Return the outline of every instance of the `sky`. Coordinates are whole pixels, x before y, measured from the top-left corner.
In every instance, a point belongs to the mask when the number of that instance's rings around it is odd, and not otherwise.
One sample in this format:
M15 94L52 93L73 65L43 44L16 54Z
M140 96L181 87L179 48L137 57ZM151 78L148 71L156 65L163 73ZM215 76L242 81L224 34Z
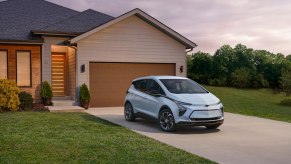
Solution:
M192 52L202 51L212 54L223 45L226 44L233 46L240 43L254 49L263 49L275 53L282 53L285 55L291 54L291 4L289 0L48 0L48 1L80 11L82 11L90 8L110 15L116 17L135 8L139 8L189 39L198 45Z

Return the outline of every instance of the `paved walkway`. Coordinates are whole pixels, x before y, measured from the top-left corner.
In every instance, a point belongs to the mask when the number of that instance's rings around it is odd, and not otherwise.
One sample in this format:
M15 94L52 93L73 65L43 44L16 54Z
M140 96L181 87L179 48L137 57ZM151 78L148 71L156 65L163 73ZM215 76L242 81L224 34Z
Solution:
M136 132L162 142L198 155L212 160L221 163L243 164L248 163L259 163L266 164L270 163L275 164L291 163L291 124L283 122L240 115L228 113L225 114L225 123L217 130L211 130L201 127L186 127L174 133L167 133L161 131L156 123L148 120L139 119L135 122L128 122L124 120L123 113L123 108L119 107L114 107L110 108L95 108L85 111L88 113L128 128Z

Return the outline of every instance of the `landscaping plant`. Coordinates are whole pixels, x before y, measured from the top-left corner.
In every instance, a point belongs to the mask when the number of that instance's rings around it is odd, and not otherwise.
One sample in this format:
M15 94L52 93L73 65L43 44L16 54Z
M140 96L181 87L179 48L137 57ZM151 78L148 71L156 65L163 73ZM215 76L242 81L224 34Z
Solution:
M89 90L86 84L82 84L80 88L79 100L81 105L81 107L85 108L86 109L90 108L89 107L90 101L91 99Z
M18 110L18 108L20 104L19 97L18 98L19 89L17 86L16 82L11 80L4 79L0 79L0 111L14 111Z
M31 110L33 106L33 99L31 94L23 91L18 94L18 95L20 102L20 107L19 105L20 110L26 110L24 111Z
M49 83L47 82L49 81L45 81L42 83L41 90L41 94L42 100L44 105L52 105L52 101L51 101L53 96L52 89Z

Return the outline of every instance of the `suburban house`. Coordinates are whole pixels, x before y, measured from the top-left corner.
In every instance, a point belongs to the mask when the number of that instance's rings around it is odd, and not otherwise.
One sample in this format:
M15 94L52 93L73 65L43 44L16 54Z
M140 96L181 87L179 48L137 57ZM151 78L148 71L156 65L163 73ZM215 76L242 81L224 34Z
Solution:
M67 98L77 101L79 86L84 83L88 85L91 95L91 107L119 106L123 105L124 95L132 80L137 77L151 75L167 75L186 76L186 52L196 47L196 44L141 10L137 9L132 10L117 17L113 17L90 9L80 12L49 2L42 0L8 0L0 2L0 78L5 78L15 80L20 89L31 93L36 101L40 101L40 86L42 81L48 81L52 86L55 99Z

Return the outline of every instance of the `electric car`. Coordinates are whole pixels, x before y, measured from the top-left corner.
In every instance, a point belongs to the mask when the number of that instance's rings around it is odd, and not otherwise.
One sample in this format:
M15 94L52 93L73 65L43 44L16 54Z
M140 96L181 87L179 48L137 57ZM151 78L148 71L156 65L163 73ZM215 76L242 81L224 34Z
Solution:
M149 76L147 77L143 77L133 80L131 85L127 91L124 106L124 116L127 121L133 121L139 117L149 117L158 120L160 128L164 131L173 131L182 125L201 126L205 126L206 128L213 129L217 128L224 122L224 106L218 98L196 82L184 77L168 76Z

